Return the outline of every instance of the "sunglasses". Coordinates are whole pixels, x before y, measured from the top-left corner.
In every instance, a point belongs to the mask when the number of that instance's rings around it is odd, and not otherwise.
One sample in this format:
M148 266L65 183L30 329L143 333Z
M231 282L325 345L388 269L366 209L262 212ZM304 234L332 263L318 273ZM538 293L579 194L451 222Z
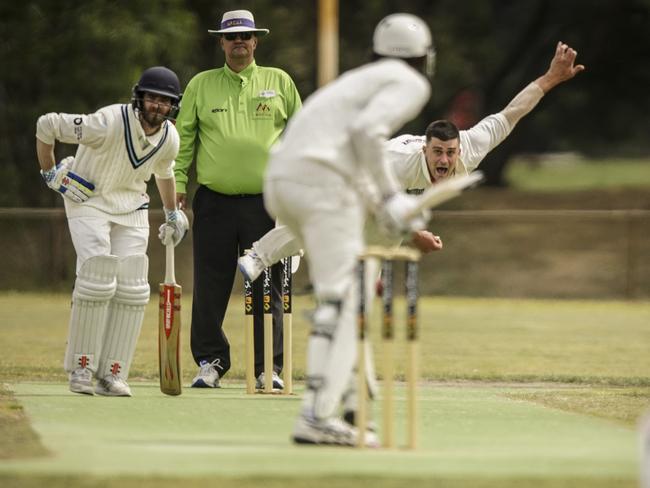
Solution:
M234 41L238 38L245 41L250 40L253 36L253 32L239 32L235 33L229 33L223 34L223 36L226 40L230 41Z

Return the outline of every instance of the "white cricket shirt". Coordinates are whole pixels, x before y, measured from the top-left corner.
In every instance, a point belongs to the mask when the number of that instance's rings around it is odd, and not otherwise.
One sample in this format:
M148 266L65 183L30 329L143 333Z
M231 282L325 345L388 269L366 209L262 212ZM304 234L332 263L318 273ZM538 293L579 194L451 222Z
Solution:
M131 104L114 104L103 108L92 114L49 113L38 118L36 137L47 144L53 144L55 140L79 145L71 170L95 185L94 195L81 205L64 198L67 217L99 216L123 225L148 227L147 209L149 202L146 183L154 173L159 178L173 178L173 166L179 147L179 136L173 124L168 121L163 122L161 129L151 136L146 136Z

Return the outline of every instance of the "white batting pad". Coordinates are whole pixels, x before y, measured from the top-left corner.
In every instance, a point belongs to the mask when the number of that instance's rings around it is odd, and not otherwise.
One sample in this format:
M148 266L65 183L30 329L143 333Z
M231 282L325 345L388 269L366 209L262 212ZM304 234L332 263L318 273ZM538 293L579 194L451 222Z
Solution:
M330 417L334 415L341 402L343 393L349 383L357 356L356 339L356 319L357 292L351 292L342 303L341 309L335 326L331 328L331 336L319 333L317 325L308 339L307 364L307 377L317 379L313 389L308 388L303 397L303 407L305 414L321 419Z
M69 372L84 366L93 371L97 371L97 365L94 359L100 356L101 343L106 321L109 303L116 291L116 277L118 265L118 260L116 256L106 255L91 257L82 264L78 272L72 297L72 306L64 364L65 371Z
M129 370L143 321L146 306L150 297L150 289L148 281L148 259L145 254L129 256L120 260L117 275L117 289L109 307L109 314L105 331L97 376L101 378L110 374L114 374L125 380L128 378Z

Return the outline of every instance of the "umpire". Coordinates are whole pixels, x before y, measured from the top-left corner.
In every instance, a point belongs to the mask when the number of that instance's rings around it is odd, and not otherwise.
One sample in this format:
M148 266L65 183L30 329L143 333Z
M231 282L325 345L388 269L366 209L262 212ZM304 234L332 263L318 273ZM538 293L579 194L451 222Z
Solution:
M225 66L199 73L187 84L176 126L180 136L180 151L176 161L177 199L181 208L185 208L189 167L195 158L198 187L192 203L193 213L194 289L191 328L191 350L199 371L192 383L193 387L219 387L219 380L231 367L230 346L222 326L227 306L232 290L238 257L257 240L274 227L274 222L265 210L262 195L262 186L269 148L278 140L288 121L301 107L300 96L290 76L281 69L257 66L254 55L259 38L269 33L268 29L256 28L253 14L246 10L235 10L224 13L218 29L207 31L218 38L225 55ZM282 361L282 317L280 265L273 268L274 388L283 388L280 376ZM262 279L254 283L255 366L258 385L262 382L263 350Z

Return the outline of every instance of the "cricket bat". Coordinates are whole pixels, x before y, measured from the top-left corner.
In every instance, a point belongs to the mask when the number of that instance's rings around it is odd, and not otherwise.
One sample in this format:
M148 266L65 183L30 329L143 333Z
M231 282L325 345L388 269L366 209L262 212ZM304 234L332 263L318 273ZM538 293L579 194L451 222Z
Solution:
M163 393L169 395L181 395L180 339L181 319L180 313L181 309L181 287L175 281L174 250L174 243L169 243L166 247L166 261L164 282L159 285L160 294L159 305L159 354L160 388Z
M474 171L468 175L457 177L453 177L440 183L434 185L422 193L418 198L418 204L406 217L407 219L413 217L424 210L436 207L447 201L460 195L462 191L480 182L483 178L482 172L478 171Z

